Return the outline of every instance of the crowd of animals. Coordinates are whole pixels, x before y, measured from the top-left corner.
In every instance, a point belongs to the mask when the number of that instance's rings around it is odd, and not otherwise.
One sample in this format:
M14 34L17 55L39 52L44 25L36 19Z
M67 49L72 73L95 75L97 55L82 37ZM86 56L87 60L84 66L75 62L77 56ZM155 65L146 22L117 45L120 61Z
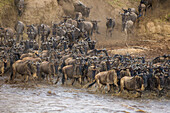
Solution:
M26 25L26 27L22 21L18 21L15 26L15 32L10 28L0 28L0 35L1 39L0 46L0 56L1 58L0 69L2 77L5 73L10 72L9 82L14 82L18 75L22 75L24 78L24 82L27 82L30 77L36 85L38 80L39 81L46 79L48 83L53 84L57 84L61 77L62 84L65 84L66 81L70 79L72 86L76 80L82 85L89 83L88 87L90 87L97 82L99 89L105 88L102 86L107 86L109 92L113 86L117 88L121 93L125 89L139 92L143 92L145 90L153 90L158 91L165 90L169 90L170 82L170 55L165 55L157 57L153 59L148 60L143 57L135 57L128 54L126 55L121 55L117 54L113 55L109 55L106 49L99 49L95 48L96 41L92 39L94 33L99 34L97 22L100 22L95 20L91 21L85 21L84 17L88 17L90 12L90 8L89 8L79 1L75 6L75 11L77 11L75 19L67 16L63 17L63 21L59 23L52 22L52 27L44 24L36 25ZM123 9L124 13L121 13L122 17L122 30L125 31L129 28L129 24L135 22L138 16L147 10L142 8L150 7L150 4L146 4L142 0L139 6L139 14L137 17L135 8L130 8L127 10ZM106 36L109 31L112 36L112 31L115 25L115 20L111 18L107 18L106 28L107 30ZM23 35L26 28L28 39L24 40ZM55 81L52 79L54 78L58 79Z

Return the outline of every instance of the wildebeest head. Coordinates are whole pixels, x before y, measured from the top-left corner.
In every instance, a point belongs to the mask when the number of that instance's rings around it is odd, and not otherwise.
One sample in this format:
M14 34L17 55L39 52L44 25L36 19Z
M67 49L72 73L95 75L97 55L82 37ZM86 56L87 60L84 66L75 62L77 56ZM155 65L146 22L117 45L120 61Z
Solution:
M24 7L25 5L24 0L19 0L18 4L17 5L18 13L20 17L24 11Z
M5 34L5 29L1 27L0 28L0 37L3 37Z
M36 27L33 25L27 25L28 29L27 27L27 34L30 39L35 39L37 35L38 32Z
M89 17L90 11L91 8L87 7L86 7L84 12L84 16L87 17Z
M115 26L115 19L110 18L106 18L107 20L106 24L107 28L111 28Z
M94 30L98 32L97 29L98 31L98 22L101 22L99 21L93 20L95 21L91 21L93 25L93 30Z

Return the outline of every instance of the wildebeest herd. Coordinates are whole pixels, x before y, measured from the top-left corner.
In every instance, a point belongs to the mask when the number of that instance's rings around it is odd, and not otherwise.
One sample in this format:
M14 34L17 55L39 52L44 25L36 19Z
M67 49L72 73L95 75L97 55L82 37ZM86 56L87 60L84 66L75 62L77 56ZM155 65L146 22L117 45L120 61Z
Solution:
M121 92L125 89L139 92L143 92L145 90L153 90L158 91L165 90L169 90L170 82L170 55L165 55L157 57L153 59L148 60L143 57L134 57L130 55L122 55L116 54L112 56L108 54L107 49L99 49L95 48L96 42L97 41L93 40L92 41L93 33L99 33L98 28L97 21L85 21L82 17L88 17L90 9L87 9L85 5L80 3L76 4L80 7L74 8L80 11L76 15L76 19L73 19L67 16L63 17L63 21L57 23L53 22L51 27L45 24L35 25L34 24L25 26L23 22L18 21L15 26L15 32L10 28L0 28L0 32L1 40L0 45L1 49L0 56L1 58L0 69L2 77L5 73L10 72L9 81L11 84L20 73L24 78L24 82L27 82L30 77L36 85L38 80L39 81L46 79L48 83L53 84L57 84L61 77L62 84L65 84L66 81L70 79L72 86L76 80L82 85L89 83L88 88L97 83L99 89L105 88L103 86L107 85L108 92L114 87ZM123 9L124 13L122 13L122 30L126 30L129 26L130 23L135 22L137 18L136 14L136 10L134 8L130 8L127 10ZM115 25L115 19L107 18L106 28L112 35L112 31ZM28 39L26 40L23 39L23 35L26 28ZM83 14L80 9L81 9L82 5L86 13ZM52 80L56 77L56 81ZM143 9L139 8L141 12ZM139 7L142 7L141 3ZM50 82L47 80L50 79Z

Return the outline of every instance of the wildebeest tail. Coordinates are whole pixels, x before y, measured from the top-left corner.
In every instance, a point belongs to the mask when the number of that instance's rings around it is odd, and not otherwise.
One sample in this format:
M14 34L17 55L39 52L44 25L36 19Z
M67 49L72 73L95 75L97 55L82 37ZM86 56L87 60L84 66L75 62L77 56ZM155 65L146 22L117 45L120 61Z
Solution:
M90 84L89 84L87 88L89 88L93 86L96 82L96 80L94 81Z

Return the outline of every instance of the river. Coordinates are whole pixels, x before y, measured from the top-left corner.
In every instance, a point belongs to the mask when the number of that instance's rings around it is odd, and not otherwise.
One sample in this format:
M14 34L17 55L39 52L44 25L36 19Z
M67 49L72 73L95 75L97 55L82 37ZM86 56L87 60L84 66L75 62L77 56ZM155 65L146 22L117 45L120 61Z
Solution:
M32 88L28 88L18 87L14 85L4 84L0 86L0 113L55 113L59 112L64 113L130 113L142 112L163 113L170 113L170 100L162 99L150 100L152 99L139 99L141 98L131 100L125 99L118 97L112 96L105 94L94 94L90 93L84 89L80 89L73 87L68 87L60 85L60 84L56 86L51 86L43 85L40 87Z

